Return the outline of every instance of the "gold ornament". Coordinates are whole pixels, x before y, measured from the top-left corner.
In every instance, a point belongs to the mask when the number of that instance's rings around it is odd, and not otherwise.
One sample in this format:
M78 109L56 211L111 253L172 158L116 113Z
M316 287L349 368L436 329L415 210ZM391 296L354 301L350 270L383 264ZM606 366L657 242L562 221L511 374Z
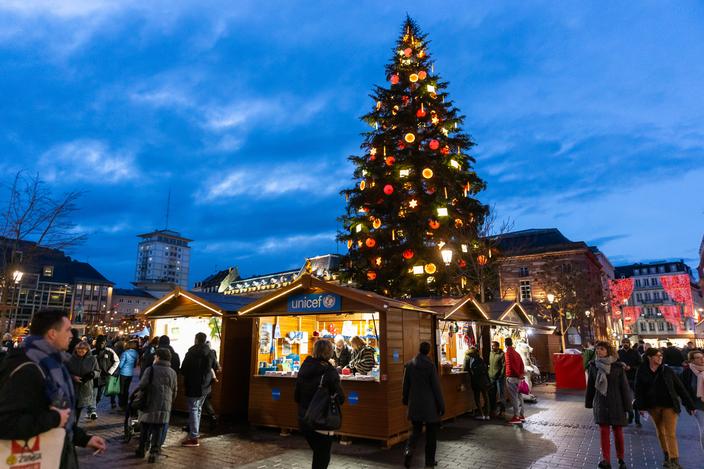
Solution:
M412 143L414 142L416 138L414 134L412 133L408 133L404 136L404 140L408 143Z
M409 81L413 83L417 82L419 78L418 75L419 74L413 73L409 75Z
M436 272L437 268L434 263L429 263L425 265L424 268L425 273L429 274L433 274Z
M432 178L434 173L433 172L430 168L424 168L422 172L422 176L427 179L428 179Z

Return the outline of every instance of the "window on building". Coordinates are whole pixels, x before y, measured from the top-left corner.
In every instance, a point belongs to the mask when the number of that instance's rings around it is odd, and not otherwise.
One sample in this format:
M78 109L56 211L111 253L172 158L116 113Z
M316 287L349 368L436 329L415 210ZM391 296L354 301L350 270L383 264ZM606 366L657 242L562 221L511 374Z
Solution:
M646 332L646 324L644 322L640 322L640 331L642 332Z
M44 266L43 269L43 276L48 277L52 277L53 275L54 267L52 266Z
M529 280L524 280L520 281L520 297L521 301L531 301L532 297L531 284Z
M655 324L653 322L649 322L648 324L648 328L650 332L654 332L655 330Z
M677 268L675 264L671 264L669 267L670 272L676 272L677 270Z
M641 281L640 279L636 279L635 282L635 286L637 287L641 287Z
M660 273L664 273L665 271L665 267L666 266L662 265L658 267L658 272Z
M572 271L572 264L570 263L564 263L563 265L562 263L561 269L562 273L566 273L565 274L573 272Z
M667 330L669 331L673 331L674 329L672 324L668 322L667 325Z
M634 269L633 274L635 275L639 275L640 273L639 269Z
M651 277L650 284L653 286L658 286L658 281L657 277L653 277L652 279Z
M653 293L653 297L655 300L659 300L660 298L660 292L657 292L657 291Z
M664 300L668 300L668 296L666 292L663 291L662 294L662 299Z
M663 330L664 332L664 324L661 320L659 323L658 321L658 331L662 332Z
M655 267L651 267L650 266L649 271L651 274L655 274L656 272L656 271Z
M651 296L650 292L645 292L644 296L646 301L650 301L651 300Z
M642 293L636 293L636 300L638 301L642 301L643 297L642 299Z
M648 278L644 278L642 281L644 287L645 285L645 287L649 286L649 280Z

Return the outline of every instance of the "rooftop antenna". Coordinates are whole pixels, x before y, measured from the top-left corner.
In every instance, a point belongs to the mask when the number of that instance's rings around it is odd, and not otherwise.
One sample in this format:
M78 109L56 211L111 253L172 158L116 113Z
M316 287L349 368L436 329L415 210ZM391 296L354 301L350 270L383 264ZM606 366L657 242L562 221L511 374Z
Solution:
M165 229L168 230L170 211L171 190L169 187L167 201L166 214L166 218Z

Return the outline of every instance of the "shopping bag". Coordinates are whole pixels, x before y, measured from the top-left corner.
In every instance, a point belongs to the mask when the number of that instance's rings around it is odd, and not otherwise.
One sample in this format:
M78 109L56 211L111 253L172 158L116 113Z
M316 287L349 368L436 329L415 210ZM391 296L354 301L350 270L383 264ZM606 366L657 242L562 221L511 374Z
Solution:
M337 394L331 394L327 388L323 386L324 375L323 375L317 390L312 398L309 406L305 413L303 420L309 427L315 430L323 430L327 431L336 430L341 427L341 413Z
M520 394L522 394L526 395L530 394L530 390L528 384L525 380L526 379L522 379L519 383L518 386L518 390Z
M30 468L35 469L58 469L60 465L65 436L65 430L62 428L55 428L27 440L0 440L0 469Z
M119 395L120 391L120 386L119 377L115 376L109 376L104 394L104 395L109 396L115 396Z

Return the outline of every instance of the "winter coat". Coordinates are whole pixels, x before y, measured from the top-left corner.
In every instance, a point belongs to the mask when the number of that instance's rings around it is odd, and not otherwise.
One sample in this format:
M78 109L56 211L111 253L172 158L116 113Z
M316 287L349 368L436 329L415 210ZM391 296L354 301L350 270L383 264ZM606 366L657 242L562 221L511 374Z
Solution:
M473 390L487 390L490 385L490 381L487 367L484 361L479 357L475 357L472 361L471 356L467 355L464 362L464 371L469 372L470 383Z
M619 361L628 366L630 369L626 371L626 376L632 388L633 387L636 373L638 369L642 363L642 359L639 353L635 349L631 348L627 350L623 348L618 350L618 355Z
M184 377L185 393L186 397L194 398L206 396L210 393L210 389L212 378L212 371L214 367L212 354L210 348L204 344L198 344L193 346L188 350L181 366L180 372Z
M637 370L635 382L635 401L639 410L647 410L657 407L662 407L671 405L675 412L680 413L682 404L689 410L695 409L695 406L688 391L670 367L663 365L659 366L654 374L650 369L649 363L647 361ZM670 397L671 402L663 403L657 402L656 396L658 391L658 387Z
M323 383L331 394L337 394L339 404L342 405L345 401L345 396L344 391L341 386L339 375L335 368L328 363L312 357L308 356L302 364L297 377L294 393L294 399L298 406L298 418L301 420L309 406L312 399L320 384L321 376L325 375Z
M704 401L700 398L696 396L697 386L697 378L693 371L689 368L686 368L683 373L682 378L682 383L688 391L691 398L696 409L700 411L704 411Z
M80 378L80 382L73 381L76 398L76 408L83 408L92 405L93 397L93 387L94 379L100 377L100 372L97 361L95 356L88 352L83 357L79 357L74 351L66 365L69 372L72 376L76 376Z
M351 359L349 363L349 368L355 373L365 375L369 374L375 365L375 349L370 346L366 345L358 350L352 352Z
M181 362L179 356L170 345L160 345L156 348L161 348L169 350L171 354L171 360L170 365L173 370L177 373L180 371Z
M59 426L60 420L60 415L49 408L51 404L45 394L44 376L38 366L30 364L17 368L30 361L20 348L9 353L0 366L0 439L4 440L19 439L25 440ZM78 461L74 445L85 447L91 437L81 428L75 425L73 429L73 439L66 438L61 456L60 469L78 469ZM10 378L10 375L16 368L17 372Z
M582 354L583 366L585 370L588 370L590 362L595 358L595 349L591 348L586 348L582 350Z
M162 362L160 361L147 368L140 381L137 389L148 389L147 405L144 411L139 412L139 421L146 423L154 423L161 424L168 423L173 402L175 400L177 392L177 374L171 367L170 362Z
M133 376L135 367L138 360L138 352L133 349L126 349L120 357L119 371L119 375L129 377Z
M522 357L518 353L512 346L507 347L505 354L505 367L506 377L513 377L520 378L524 376L525 372L525 368Z
M494 380L503 378L505 375L505 360L504 351L500 350L496 352L490 351L488 371L490 379Z
M351 349L346 345L341 349L343 350L338 350L337 347L334 348L333 359L335 363L335 366L343 368L349 365L351 358Z
M408 406L408 419L412 421L431 423L439 422L445 411L445 405L438 375L435 365L428 356L419 353L415 358L408 362L405 366L403 381L403 404Z
M109 376L113 376L118 370L120 362L118 355L114 350L108 347L95 348L92 353L96 358L100 372L100 376L96 379L94 384L98 386L105 386Z
M595 386L598 372L598 368L593 360L589 365L588 370L588 380L585 398L585 407L593 409L594 418L596 425L628 426L627 413L633 410L632 404L633 400L630 386L627 380L624 365L619 362L614 362L611 366L610 372L607 378L608 385L606 397L597 391Z

